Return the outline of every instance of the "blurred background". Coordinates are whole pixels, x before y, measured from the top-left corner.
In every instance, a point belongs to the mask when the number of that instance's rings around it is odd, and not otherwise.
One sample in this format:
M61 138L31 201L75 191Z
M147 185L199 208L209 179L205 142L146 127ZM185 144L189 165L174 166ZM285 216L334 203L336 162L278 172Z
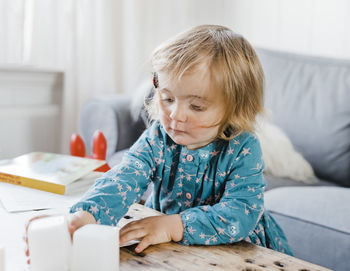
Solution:
M222 24L245 36L254 46L312 55L346 59L350 59L350 2L344 0L175 0L5 0L0 0L0 159L13 157L34 150L69 153L69 140L72 133L79 131L79 113L84 102L92 97L122 93L134 94L139 84L145 80L151 80L149 60L152 51L158 44L179 32L197 24Z

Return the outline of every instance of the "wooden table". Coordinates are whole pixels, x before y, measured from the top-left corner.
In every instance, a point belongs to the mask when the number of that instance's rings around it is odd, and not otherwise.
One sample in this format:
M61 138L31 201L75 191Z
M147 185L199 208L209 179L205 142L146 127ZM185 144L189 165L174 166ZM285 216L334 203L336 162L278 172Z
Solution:
M134 252L135 245L131 247L121 248L120 253L120 271L131 270L192 270L198 270L202 271L211 270L222 270L263 271L267 270L290 271L317 271L315 270L324 271L329 269L301 260L291 256L245 242L241 242L231 245L205 246L183 246L172 242L151 246L139 255ZM152 215L161 215L161 213L138 204L134 204L130 209L127 215L131 217L140 218Z
M285 271L289 270L302 271L330 270L272 250L256 246L245 242L241 242L233 245L207 246L183 246L173 242L150 246L142 254L137 254L133 251L136 245L129 247L120 248L120 271L157 270L201 270L199 271L214 270L266 271L271 270ZM42 213L67 213L68 209L63 209L47 210L38 212L8 213L0 205L0 247L5 246L6 258L6 266L5 271L20 271L29 270L24 253L24 244L23 240L24 226L26 222L29 218ZM141 218L153 215L161 215L161 213L138 204L134 204L130 209L128 213L128 217Z

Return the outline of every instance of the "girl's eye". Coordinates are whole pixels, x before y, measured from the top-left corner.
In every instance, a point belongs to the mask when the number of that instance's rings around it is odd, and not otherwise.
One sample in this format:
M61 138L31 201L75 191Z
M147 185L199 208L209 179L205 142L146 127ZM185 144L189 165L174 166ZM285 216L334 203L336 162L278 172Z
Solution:
M204 108L201 106L196 105L192 104L191 103L190 107L192 110L197 111L204 111Z
M168 103L172 103L174 100L171 98L161 98L161 101Z

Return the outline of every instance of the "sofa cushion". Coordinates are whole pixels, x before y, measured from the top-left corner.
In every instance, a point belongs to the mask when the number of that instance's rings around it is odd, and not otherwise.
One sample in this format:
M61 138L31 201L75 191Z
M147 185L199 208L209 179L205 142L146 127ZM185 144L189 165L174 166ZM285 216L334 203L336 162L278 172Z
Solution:
M297 150L308 160L319 178L329 180L344 186L350 186L350 61L321 58L271 51L263 49L257 49L266 77L266 85L265 106L273 112L273 120L288 136Z
M350 252L350 188L332 187L284 187L271 190L265 193L265 206L272 214L284 231L295 256L302 259L337 270L347 270L350 265L349 250Z

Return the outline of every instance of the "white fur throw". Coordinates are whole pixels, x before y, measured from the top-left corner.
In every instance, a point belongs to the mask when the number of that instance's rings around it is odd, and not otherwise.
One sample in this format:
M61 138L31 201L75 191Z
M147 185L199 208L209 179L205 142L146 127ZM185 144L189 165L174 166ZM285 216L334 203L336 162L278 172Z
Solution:
M280 177L285 177L310 184L317 182L314 172L310 164L306 161L302 155L295 150L290 140L284 132L278 127L267 120L268 119L258 118L258 123L256 133L260 141L263 155L263 159L265 163L265 173Z

